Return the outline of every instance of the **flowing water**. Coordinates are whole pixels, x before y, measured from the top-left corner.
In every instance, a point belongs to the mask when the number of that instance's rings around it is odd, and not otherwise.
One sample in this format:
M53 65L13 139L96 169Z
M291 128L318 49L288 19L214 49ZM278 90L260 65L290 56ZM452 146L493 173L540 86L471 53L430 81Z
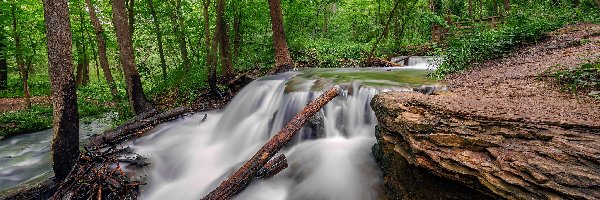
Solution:
M0 191L8 189L33 180L47 178L54 176L51 165L50 150L50 145L52 137L52 129L32 133L19 135L0 140ZM82 146L91 135L102 133L100 132L109 127L109 122L112 117L109 113L101 120L95 121L89 124L82 124L80 127L80 139Z
M132 148L135 154L129 155L147 158L148 166L142 168L128 167L126 162L122 164L131 175L147 182L141 194L141 199L199 199L209 192L236 170L312 100L333 85L341 85L342 93L323 108L300 130L295 139L279 152L286 155L290 167L273 177L265 180L256 180L236 198L253 200L304 199L328 200L377 199L382 191L382 175L371 154L371 146L376 143L374 136L376 119L369 103L372 97L378 93L392 90L410 92L417 86L436 84L426 78L429 59L421 59L410 66L401 68L335 69L315 69L264 77L251 83L240 92L225 109L196 114L161 125L148 132L146 136L123 144ZM0 191L37 177L52 176L48 152L51 134L50 130L0 140ZM97 132L101 128L93 128L82 132Z
M300 130L296 137L282 152L288 159L289 167L274 177L264 180L256 180L235 199L277 200L292 199L329 199L352 200L377 199L382 190L382 176L371 153L371 148L376 142L374 135L376 119L369 105L371 98L378 93L392 90L412 92L414 87L432 83L426 77L428 71L422 70L391 68L382 69L339 69L311 70L303 72L290 72L274 76L264 77L251 83L242 90L224 110L196 114L175 122L164 124L158 127L147 136L128 143L138 154L149 159L150 166L135 171L136 176L147 177L148 184L141 195L142 199L199 199L216 187L219 183L236 170L313 99L335 84L339 84L343 88L342 94L328 104Z

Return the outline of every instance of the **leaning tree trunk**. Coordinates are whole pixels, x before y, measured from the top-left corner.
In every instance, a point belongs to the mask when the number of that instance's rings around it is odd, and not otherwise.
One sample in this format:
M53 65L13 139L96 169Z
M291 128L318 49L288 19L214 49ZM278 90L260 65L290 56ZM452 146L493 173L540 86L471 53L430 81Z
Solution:
M73 76L71 48L72 40L69 16L68 4L67 0L44 0L44 12L46 29L49 73L52 92L53 110L53 136L51 148L54 173L58 180L63 180L68 174L74 165L79 155L79 122L77 108L77 98Z
M11 4L12 23L13 33L13 38L15 42L15 55L17 64L19 68L22 82L23 86L24 95L26 103L26 107L28 108L32 107L31 106L30 96L31 97L29 90L28 83L29 74L24 61L23 56L20 39L20 34L18 29L17 31L17 26L18 22L16 16L16 6L14 2L13 4Z
M374 56L374 54L376 50L378 45L385 36L389 30L389 27L396 10L397 10L400 1L399 0L395 0L395 4L389 15L383 31L379 36L373 46L368 57L368 60L372 60Z
M288 49L284 27L283 17L281 5L281 0L269 0L270 15L271 19L273 36L273 42L275 53L275 68L276 72L281 72L289 70L293 68L293 62Z
M225 0L217 0L217 9L216 7L217 16L216 14L217 20L218 38L222 69L222 75L225 79L229 79L233 77L233 66L231 58L229 39L229 28L225 20Z
M135 0L129 0L126 4L128 15L128 23L130 31L130 34L132 38L135 31L134 22L135 24Z
M98 50L100 61L100 65L103 71L103 73L113 97L113 99L117 99L118 95L117 89L111 72L108 60L107 55L106 39L104 34L104 30L99 19L98 18L94 7L90 0L85 0L88 8L91 21L95 31L96 39L98 46Z
M126 12L125 11L125 4L124 0L112 0L113 16L113 24L115 28L120 54L120 60L122 64L124 74L127 87L127 93L129 97L129 101L132 107L133 112L138 115L148 111L152 109L152 105L145 99L140 76L136 68L131 33L129 29Z
M339 90L338 86L335 86L324 93L308 105L298 114L283 128L274 136L239 169L227 179L221 183L218 187L203 198L203 200L224 199L230 199L247 187L254 179L271 176L277 173L287 166L286 158L280 156L270 162L271 158L289 142L310 118L320 110L324 106L338 95Z

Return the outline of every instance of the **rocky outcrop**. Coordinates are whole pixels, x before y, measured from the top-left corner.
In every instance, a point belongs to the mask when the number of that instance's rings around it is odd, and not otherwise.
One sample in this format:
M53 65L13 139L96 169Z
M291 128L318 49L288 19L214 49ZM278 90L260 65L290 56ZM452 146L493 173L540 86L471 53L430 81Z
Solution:
M372 100L371 105L377 116L379 124L376 135L379 143L374 146L374 154L383 170L388 194L395 199L481 199L492 198L521 199L600 199L600 125L593 123L577 123L507 116L503 115L487 115L462 111L438 102L436 99L444 99L446 95L430 96L419 94L385 93L377 96Z

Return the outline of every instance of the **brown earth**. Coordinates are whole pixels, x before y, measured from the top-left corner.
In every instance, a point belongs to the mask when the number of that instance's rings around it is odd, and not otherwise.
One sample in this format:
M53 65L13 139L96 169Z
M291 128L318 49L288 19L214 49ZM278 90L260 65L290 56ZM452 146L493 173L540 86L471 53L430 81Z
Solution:
M385 183L391 198L416 199L464 199L470 197L475 199L492 198L521 199L600 199L600 102L588 96L560 92L559 87L549 79L541 79L540 75L558 65L572 66L600 56L600 25L580 24L565 27L549 35L547 39L538 44L522 48L502 59L488 61L467 72L448 76L449 92L436 95L389 93L376 96L371 104L380 122L377 131L378 143L373 150L385 174Z
M2 113L24 109L26 106L25 102L25 98L0 98L0 113ZM35 96L37 97L32 97L31 100L32 105L51 105L51 98L48 96Z

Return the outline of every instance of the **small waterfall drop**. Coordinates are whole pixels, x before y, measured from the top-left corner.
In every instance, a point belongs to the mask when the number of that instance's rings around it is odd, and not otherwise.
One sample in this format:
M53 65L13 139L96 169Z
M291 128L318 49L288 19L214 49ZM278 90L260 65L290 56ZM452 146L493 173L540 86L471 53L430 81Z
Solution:
M320 95L323 91L336 84L341 85L343 92L315 115L299 132L294 140L281 151L288 159L289 167L274 177L264 180L256 180L235 199L268 199L333 199L348 200L377 199L380 195L382 185L381 174L371 154L371 146L376 143L373 132L377 121L369 104L374 95L391 90L412 91L412 86L420 85L407 80L391 80L401 82L407 81L407 87L383 85L369 85L354 78L364 79L359 73L343 70L333 72L336 78L326 78L328 73L308 73L290 72L278 75L264 77L251 83L242 90L223 111L214 111L196 114L177 121L161 125L142 138L135 140L129 144L137 154L149 158L150 167L132 171L135 175L146 176L148 184L141 195L141 199L199 199L212 190L251 157L256 151L309 103ZM408 70L400 70L403 78L408 73L415 73ZM386 68L377 73L389 73ZM424 76L423 71L414 76ZM202 120L206 114L206 121Z

